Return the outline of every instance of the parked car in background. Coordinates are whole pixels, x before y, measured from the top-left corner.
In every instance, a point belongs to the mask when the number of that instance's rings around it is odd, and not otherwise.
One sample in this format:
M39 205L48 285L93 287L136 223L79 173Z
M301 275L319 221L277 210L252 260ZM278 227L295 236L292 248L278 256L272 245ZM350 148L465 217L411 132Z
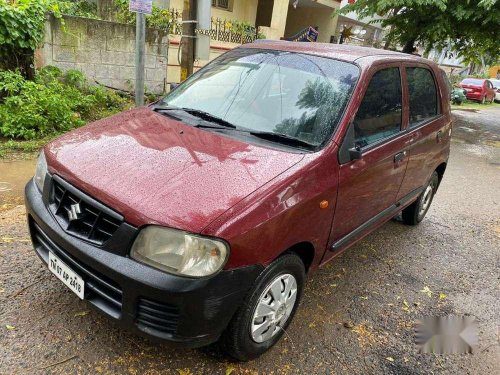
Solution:
M473 100L478 101L484 104L488 102L492 103L495 98L495 91L493 85L491 81L486 79L472 78L465 78L460 84L461 87L466 90L466 98L469 100Z
M376 49L332 44L261 41L236 48L213 60L154 105L125 112L69 132L46 146L40 154L35 177L26 185L26 203L29 228L36 253L63 284L121 326L142 335L194 348L219 341L228 353L240 360L251 360L273 346L285 332L296 311L302 295L306 274L318 269L402 211L403 222L414 226L424 218L442 179L448 162L452 124L448 85L434 62L415 56Z
M495 100L496 102L500 102L500 80L496 79L490 79L490 80L493 85L493 87L495 91Z

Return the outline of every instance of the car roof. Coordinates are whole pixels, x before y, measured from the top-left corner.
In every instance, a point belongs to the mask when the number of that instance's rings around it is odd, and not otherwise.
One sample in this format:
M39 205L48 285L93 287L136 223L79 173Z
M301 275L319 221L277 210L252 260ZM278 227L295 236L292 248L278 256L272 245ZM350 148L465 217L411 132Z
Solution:
M380 49L342 44L297 42L269 40L256 40L255 42L243 45L239 48L255 48L294 52L305 53L325 57L333 58L350 62L355 62L361 59L368 58L372 61L380 59L381 60L392 59L418 61L428 63L432 61L417 56L389 50Z

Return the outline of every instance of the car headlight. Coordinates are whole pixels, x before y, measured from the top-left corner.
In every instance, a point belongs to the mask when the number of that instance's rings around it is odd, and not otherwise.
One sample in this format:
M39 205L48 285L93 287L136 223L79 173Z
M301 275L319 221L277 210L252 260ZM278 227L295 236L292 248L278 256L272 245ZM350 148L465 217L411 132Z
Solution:
M146 226L139 234L132 247L131 253L131 257L139 261L167 272L182 275L196 277L202 277L214 274L222 268L226 261L229 254L229 248L224 241L195 235L179 230L156 226Z
M37 162L35 175L34 177L34 181L39 190L41 191L42 193L45 180L47 173L47 165L44 153L43 149L39 155Z

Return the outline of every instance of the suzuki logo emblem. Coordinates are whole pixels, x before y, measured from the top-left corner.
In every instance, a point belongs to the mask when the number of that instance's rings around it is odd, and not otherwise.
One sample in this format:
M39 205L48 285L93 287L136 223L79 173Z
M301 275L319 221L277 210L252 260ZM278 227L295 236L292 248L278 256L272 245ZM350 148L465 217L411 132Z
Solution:
M72 221L80 219L82 214L80 205L78 203L70 206L70 208L68 211L68 217L69 221Z

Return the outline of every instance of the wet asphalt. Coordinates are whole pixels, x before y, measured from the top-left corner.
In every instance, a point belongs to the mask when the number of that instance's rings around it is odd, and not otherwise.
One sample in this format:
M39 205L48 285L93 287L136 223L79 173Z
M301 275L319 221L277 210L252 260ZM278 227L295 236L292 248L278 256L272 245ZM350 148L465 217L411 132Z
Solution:
M442 183L427 216L418 227L409 227L396 220L390 221L319 271L309 276L302 304L284 339L259 359L246 363L235 363L218 351L216 347L194 350L180 349L148 341L121 330L62 285L42 264L32 250L27 231L24 208L16 197L0 205L0 374L74 374L295 374L500 374L500 107L479 112L454 111L455 125L449 164ZM414 342L415 323L418 318L428 316L444 316L449 314L474 316L479 326L479 344L474 353L467 355L446 355L420 354Z

